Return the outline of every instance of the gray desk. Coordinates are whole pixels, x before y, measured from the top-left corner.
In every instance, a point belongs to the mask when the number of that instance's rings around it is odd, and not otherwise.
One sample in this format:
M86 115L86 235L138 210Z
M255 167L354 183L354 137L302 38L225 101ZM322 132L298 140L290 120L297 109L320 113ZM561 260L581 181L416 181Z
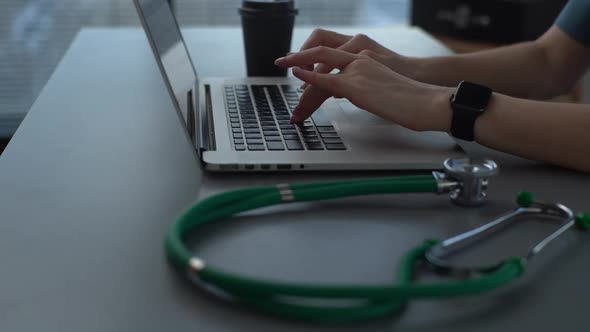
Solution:
M421 331L575 331L584 330L590 295L590 235L569 234L532 265L529 275L509 289L478 297L444 301L416 301L403 315L349 327L325 327L275 319L206 297L169 267L163 255L162 240L168 226L179 212L197 199L217 191L238 186L376 175L360 174L317 174L227 175L199 173L197 159L184 139L144 36L139 29L82 31L0 159L0 331L293 331L306 330ZM526 188L546 200L561 200L576 209L590 209L588 198L589 178L585 175L497 155L503 174L492 184L490 205L475 210L452 207L445 197L406 195L366 198L287 206L279 216L275 210L249 215L227 226L206 228L207 240L194 244L207 260L225 268L253 275L299 281L384 283L392 279L399 256L425 238L441 238L474 226L512 207L515 191ZM217 30L186 30L186 37L200 72L205 76L241 75L244 71L239 30ZM418 30L397 28L364 31L405 54L423 55L443 54L448 51ZM530 243L551 229L545 225L527 224L482 247L475 256L464 258L481 260L494 252L506 254L521 253ZM297 47L310 30L298 30L294 41Z

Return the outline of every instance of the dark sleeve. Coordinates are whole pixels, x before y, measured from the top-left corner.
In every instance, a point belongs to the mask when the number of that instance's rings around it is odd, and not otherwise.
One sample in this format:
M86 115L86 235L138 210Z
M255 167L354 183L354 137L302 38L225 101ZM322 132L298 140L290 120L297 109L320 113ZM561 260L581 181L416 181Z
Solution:
M556 21L556 25L573 38L587 46L590 47L590 0L570 0L566 5L559 16Z

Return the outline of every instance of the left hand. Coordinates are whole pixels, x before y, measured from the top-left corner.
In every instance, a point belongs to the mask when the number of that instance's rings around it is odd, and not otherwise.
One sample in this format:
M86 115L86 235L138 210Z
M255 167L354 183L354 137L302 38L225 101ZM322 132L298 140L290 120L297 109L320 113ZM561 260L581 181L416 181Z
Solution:
M420 131L434 130L449 132L451 114L449 100L452 93L451 89L431 85L412 80L393 71L364 53L354 54L340 50L319 46L283 57L276 60L275 64L283 68L292 67L294 75L303 81L311 85L306 89L317 87L328 95L338 98L346 98L356 106L360 108L410 129ZM309 106L306 99L302 97L298 106L293 113L292 122L299 123L308 118L320 105L314 104L312 100ZM315 64L323 64L340 70L339 74L320 73L303 69Z

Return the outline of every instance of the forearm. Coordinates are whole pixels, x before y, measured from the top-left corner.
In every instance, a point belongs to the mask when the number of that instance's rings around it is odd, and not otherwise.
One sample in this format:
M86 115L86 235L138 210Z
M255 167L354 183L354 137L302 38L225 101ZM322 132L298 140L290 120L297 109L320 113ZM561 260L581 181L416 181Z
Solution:
M565 88L569 88L569 83L563 81L558 72L553 69L548 55L544 48L537 42L527 42L485 51L460 55L425 58L405 58L406 65L400 70L402 74L427 83L445 86L456 86L460 81L465 80L474 82L488 86L494 90L505 94L524 98L545 99L562 93Z
M494 94L489 108L475 124L476 141L486 146L531 159L544 161L570 168L590 172L590 107L586 105L532 101Z
M484 114L479 117L475 124L474 132L476 141L485 146L529 159L543 161L565 167L583 171L590 172L590 106L586 105L535 101L516 98L494 93ZM448 100L449 96L453 93L453 89L443 88L436 99L442 125L438 130L449 131L451 116L452 112Z

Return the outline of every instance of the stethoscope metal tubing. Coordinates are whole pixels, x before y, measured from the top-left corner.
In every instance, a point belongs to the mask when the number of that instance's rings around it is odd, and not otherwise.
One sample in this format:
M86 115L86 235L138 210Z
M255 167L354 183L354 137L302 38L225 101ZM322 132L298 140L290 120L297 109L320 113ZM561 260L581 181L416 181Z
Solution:
M494 220L479 227L444 240L439 244L435 246L425 254L426 260L439 271L450 274L461 276L467 276L474 273L483 273L501 265L502 261L494 265L480 266L461 266L453 264L447 261L448 257L465 249L511 225L515 222L525 216L534 217L551 217L560 220L560 227L542 240L531 247L526 256L522 258L524 262L528 263L553 241L575 225L575 217L573 211L562 204L552 204L539 202L535 202L527 207L520 207Z

